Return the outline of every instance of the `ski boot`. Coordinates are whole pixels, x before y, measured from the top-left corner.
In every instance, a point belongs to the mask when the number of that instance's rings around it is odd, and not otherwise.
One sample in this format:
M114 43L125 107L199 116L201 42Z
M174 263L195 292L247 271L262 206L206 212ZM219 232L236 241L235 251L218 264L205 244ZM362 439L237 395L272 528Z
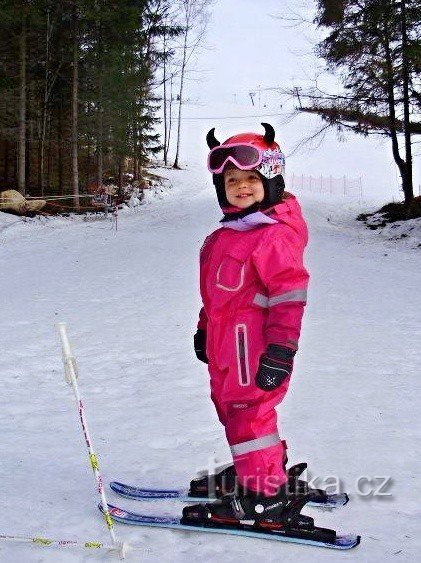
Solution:
M237 492L210 503L205 503L184 507L181 523L185 525L213 528L220 528L234 530L252 530L258 533L275 534L302 539L322 541L328 543L335 543L337 535L334 530L315 527L313 518L301 513L302 508L315 497L312 493L290 500L287 490L287 486L283 485L274 496L267 496L238 486Z
M206 497L218 499L228 494L232 494L236 491L237 483L237 477L234 465L231 465L214 474L210 474L196 478L191 481L188 496L194 498L206 498ZM287 448L286 442L283 441L284 450L283 467L288 479L286 487L286 492L289 500L311 494L312 500L321 503L327 500L327 496L326 492L320 489L314 489L310 488L307 482L298 478L304 472L307 467L307 463L301 463L291 466L288 470L286 467L288 460L286 452Z
M236 487L237 479L236 472L233 464L214 474L209 474L194 479L190 482L189 497L197 498L206 497L218 499L227 494L233 493Z
M197 477L191 481L188 496L195 498L206 497L218 499L235 491L237 484L237 477L234 465L230 465L214 474L207 474L201 477ZM286 450L287 452L287 446L286 441L282 441L284 452L282 463L285 471L288 460Z

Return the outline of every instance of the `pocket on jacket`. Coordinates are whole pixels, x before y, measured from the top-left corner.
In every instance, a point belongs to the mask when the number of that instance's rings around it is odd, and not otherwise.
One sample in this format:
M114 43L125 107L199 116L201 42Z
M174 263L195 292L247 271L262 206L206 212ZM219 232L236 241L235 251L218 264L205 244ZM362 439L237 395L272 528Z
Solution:
M237 359L238 381L241 386L246 386L250 385L250 372L248 352L248 346L247 325L243 324L239 324L235 326L236 354Z
M235 257L226 254L223 258L218 268L216 276L216 285L217 287L226 291L237 291L244 285L245 263Z

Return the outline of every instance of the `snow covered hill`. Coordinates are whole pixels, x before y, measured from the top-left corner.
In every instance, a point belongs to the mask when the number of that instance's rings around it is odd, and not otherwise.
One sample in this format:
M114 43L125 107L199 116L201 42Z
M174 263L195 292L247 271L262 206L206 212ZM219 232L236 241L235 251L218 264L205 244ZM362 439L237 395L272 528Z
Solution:
M42 535L55 538L108 540L108 534L96 507L97 497L71 389L64 382L56 322L66 321L80 371L79 384L105 481L115 478L138 484L185 484L201 466L229 459L229 451L209 398L206 368L195 360L191 344L199 306L197 256L204 236L218 225L219 213L207 173L193 166L184 172L165 171L174 183L172 191L133 210L121 211L116 232L109 220L58 219L21 221L14 217L2 218L0 233L1 318L0 323L2 393L0 399L2 509L0 515L0 534ZM334 513L314 513L319 525L363 534L361 546L348 554L250 539L190 534L116 526L118 537L145 547L131 556L132 561L188 562L199 559L207 562L274 561L335 561L342 557L349 561L417 561L421 547L417 525L420 515L416 475L416 448L420 438L419 408L420 266L416 250L383 240L355 220L356 204L305 193L300 198L311 234L306 261L312 277L300 351L288 397L279 409L282 434L288 439L290 462L307 461L318 486L336 482L353 497L348 506ZM0 562L113 560L102 553L0 543ZM381 479L388 480L384 491L391 496L360 495L381 484ZM157 512L161 504L142 505L144 511ZM118 499L125 507L139 509L141 504ZM174 512L179 506L169 503L162 505L166 512Z

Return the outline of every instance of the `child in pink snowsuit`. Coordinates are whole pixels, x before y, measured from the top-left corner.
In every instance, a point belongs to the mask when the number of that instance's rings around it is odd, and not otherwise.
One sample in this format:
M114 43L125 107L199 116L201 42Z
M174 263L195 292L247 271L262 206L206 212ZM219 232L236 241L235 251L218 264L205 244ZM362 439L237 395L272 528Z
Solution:
M276 407L283 399L288 389L299 338L309 276L303 264L303 254L307 241L307 229L296 197L284 192L284 156L274 139L275 133L270 124L264 124L265 134L244 133L230 138L221 144L216 140L213 128L206 137L210 148L208 167L212 174L219 202L224 214L221 227L206 238L200 253L200 285L203 304L195 337L195 348L198 359L208 362L212 398L232 452L236 472L244 495L255 495L261 504L253 504L255 512L265 512L266 506L262 499L284 498L283 488L287 480L283 464L284 446L278 433ZM247 503L243 503L239 516L247 515ZM268 507L269 516L274 505Z

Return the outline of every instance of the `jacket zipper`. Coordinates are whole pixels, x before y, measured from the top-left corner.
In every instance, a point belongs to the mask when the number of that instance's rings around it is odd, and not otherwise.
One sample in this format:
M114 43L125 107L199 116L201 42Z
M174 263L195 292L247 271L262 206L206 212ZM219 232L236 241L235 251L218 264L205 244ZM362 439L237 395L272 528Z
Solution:
M235 326L236 340L237 362L239 384L242 386L246 386L250 385L250 375L248 355L247 328L246 324L240 324Z

